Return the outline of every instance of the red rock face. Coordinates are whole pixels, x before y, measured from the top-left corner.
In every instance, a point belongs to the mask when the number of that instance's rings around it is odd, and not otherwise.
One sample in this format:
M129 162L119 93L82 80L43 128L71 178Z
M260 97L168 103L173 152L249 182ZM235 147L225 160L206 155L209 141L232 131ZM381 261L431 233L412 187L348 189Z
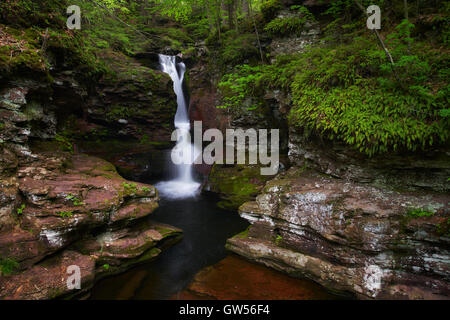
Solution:
M233 255L230 255L218 263L204 269L198 273L188 289L171 298L180 300L195 299L204 300L208 299L229 300L295 300L334 299L335 297L328 293L321 287L311 281L293 278L276 271L269 269Z
M67 283L68 275L67 270L69 266L74 265L80 267L81 285L81 289L85 291L89 289L94 279L95 263L93 259L88 256L72 251L65 251L64 253L47 261L45 264L37 265L20 274L15 275L8 277L0 277L0 298L7 300L35 300L56 297L71 291L67 288Z
M243 204L239 209L240 215L252 223L248 233L235 236L227 241L227 249L268 266L293 275L301 274L337 291L352 292L362 299L449 299L450 293L447 279L450 272L448 244L448 229L444 228L449 218L449 198L447 194L399 192L327 177L293 167L266 184L262 193L256 197L256 201ZM422 215L412 214L410 208L417 208Z
M191 87L189 107L188 113L192 129L195 121L202 121L202 133L209 129L220 129L223 133L228 126L229 121L229 117L224 110L217 108L218 102L218 95L216 87L205 79L210 79L203 69L202 71L202 66L197 66L188 72L192 78L193 87ZM203 176L208 176L211 170L212 165L201 164L203 165L194 165L194 170Z
M180 236L181 230L169 226L152 223L137 223L139 219L152 213L158 206L158 192L153 186L129 181L122 178L111 164L101 159L81 154L73 155L56 152L31 153L18 164L16 175L12 177L7 191L10 197L4 199L7 205L13 198L12 208L6 207L0 202L2 209L9 208L8 215L14 218L15 225L3 224L0 234L0 259L9 259L19 264L12 274L4 274L0 276L0 299L47 299L72 293L67 287L65 282L67 278L66 270L68 265L78 265L81 269L83 290L87 292L91 287L96 275L104 276L122 271L127 267L154 258L162 251L157 247L164 238ZM108 225L108 231L103 230Z
M217 93L215 88L209 87L204 88L199 88L192 91L191 93L189 109L189 115L192 125L194 121L202 121L203 131L212 128L217 128L222 130L226 128L227 120L226 116L222 110L216 107L217 103Z

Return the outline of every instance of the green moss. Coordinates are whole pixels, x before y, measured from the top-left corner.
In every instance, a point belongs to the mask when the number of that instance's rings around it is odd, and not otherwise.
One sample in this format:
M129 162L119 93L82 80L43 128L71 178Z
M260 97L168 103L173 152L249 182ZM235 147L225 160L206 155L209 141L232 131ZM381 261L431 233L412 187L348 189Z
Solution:
M436 213L425 209L416 208L414 209L410 209L407 213L408 216L411 217L415 218L428 217L432 216Z
M261 12L265 21L269 21L273 19L282 8L282 3L278 0L265 0L261 5Z
M245 202L253 200L255 196L259 193L265 182L273 176L264 176L260 175L260 168L257 166L251 166L237 165L233 167L227 167L218 165L214 165L209 177L209 184L211 187L211 191L218 193L221 196L222 200L218 202L218 206L225 209L236 209Z
M248 237L249 232L251 227L251 225L247 227L247 229L239 233L232 237L234 238L247 239Z
M58 211L57 214L62 218L69 218L73 216L73 212L71 211Z
M58 133L58 134L55 135L55 140L58 144L60 148L62 151L66 151L72 153L73 153L74 149L73 150L73 145L71 141L68 137Z
M265 26L264 30L272 36L286 36L292 34L299 35L303 29L304 24L306 23L307 19L303 17L290 17L286 18L276 18L270 22Z
M122 183L123 191L118 193L122 196L129 196L137 193L138 192L137 187L138 186L134 183L128 183L124 182Z
M9 258L5 258L7 259L0 259L0 271L2 275L9 275L13 273L14 271L18 269L19 265L19 263L13 259Z
M442 222L438 224L437 223L437 228L436 230L439 235L444 236L450 237L450 218L448 218Z

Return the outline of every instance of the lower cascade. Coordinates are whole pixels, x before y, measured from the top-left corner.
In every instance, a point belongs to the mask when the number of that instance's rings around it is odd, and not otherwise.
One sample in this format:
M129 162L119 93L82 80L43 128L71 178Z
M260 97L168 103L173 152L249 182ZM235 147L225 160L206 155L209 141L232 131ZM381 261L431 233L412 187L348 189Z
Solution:
M185 66L183 62L176 62L176 56L159 55L159 60L162 71L168 74L171 78L173 82L173 86L177 97L177 110L174 121L177 134L177 142L171 154L182 157L181 164L173 164L175 173L175 177L173 180L160 182L156 185L157 188L164 197L172 199L178 199L192 197L198 194L200 190L200 183L196 182L192 175L192 167L195 157L198 153L194 146L189 139L190 122L188 117L185 97L182 86L185 72Z

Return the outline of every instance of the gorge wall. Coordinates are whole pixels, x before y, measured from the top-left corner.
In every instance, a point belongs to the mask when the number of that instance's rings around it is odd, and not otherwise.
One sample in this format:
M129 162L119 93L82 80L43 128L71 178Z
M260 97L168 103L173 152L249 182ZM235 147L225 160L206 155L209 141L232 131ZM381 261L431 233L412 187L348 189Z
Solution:
M279 128L281 133L281 164L279 172L275 177L259 176L257 167L214 165L203 190L220 194L223 207L238 208L240 215L251 223L249 229L228 240L226 245L229 250L247 258L296 277L308 277L336 293L352 295L362 299L448 299L450 295L449 287L450 265L449 237L450 223L449 188L450 162L448 144L428 149L424 152L401 151L368 156L337 139L333 140L309 128L292 123L293 93L281 88L269 88L280 79L274 78L260 88L256 80L263 71L255 67L246 69L246 73L235 73L234 77L240 76L252 86L252 95L230 107L213 112L227 116L227 128ZM323 8L313 0L303 3L319 20L307 22L300 33L277 36L262 34L261 39L265 54L274 64L285 55L300 55L326 43L327 23L319 18ZM214 99L218 107L233 99L219 82L219 92L203 106L207 110ZM280 9L271 19L286 19L297 16L292 10ZM339 78L330 79L331 86L339 84ZM193 92L195 102L202 99ZM239 63L251 63L251 57ZM252 59L259 59L256 51Z
M111 163L85 153L94 154L114 162L121 173L129 176L134 167L122 159L136 152L156 153L162 146L169 146L176 106L176 99L170 78L166 74L146 66L120 51L104 50L96 56L99 60L92 62L80 34L64 30L65 1L50 1L31 16L30 21L17 20L7 3L2 4L0 27L0 171L0 299L39 299L87 297L94 282L156 257L167 246L180 239L182 231L174 227L150 221L145 218L158 207L158 191L153 186L124 179ZM67 285L68 269L72 264L81 268L81 290L70 290ZM39 28L47 23L56 28L49 32ZM43 22L41 13L52 18Z

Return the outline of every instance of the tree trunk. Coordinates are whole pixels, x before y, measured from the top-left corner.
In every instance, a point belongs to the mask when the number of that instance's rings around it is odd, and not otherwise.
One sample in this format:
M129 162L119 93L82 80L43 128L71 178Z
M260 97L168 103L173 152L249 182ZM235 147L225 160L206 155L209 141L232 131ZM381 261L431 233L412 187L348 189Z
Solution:
M234 28L234 23L235 17L234 19L235 13L235 0L227 0L226 4L228 15L228 22L229 28L230 30Z
M251 0L248 0L249 16L250 14L253 22L253 23L257 40L259 51L262 64L263 62L264 64L264 59L262 50L260 42L259 34L257 28L256 22L253 13L251 5Z

